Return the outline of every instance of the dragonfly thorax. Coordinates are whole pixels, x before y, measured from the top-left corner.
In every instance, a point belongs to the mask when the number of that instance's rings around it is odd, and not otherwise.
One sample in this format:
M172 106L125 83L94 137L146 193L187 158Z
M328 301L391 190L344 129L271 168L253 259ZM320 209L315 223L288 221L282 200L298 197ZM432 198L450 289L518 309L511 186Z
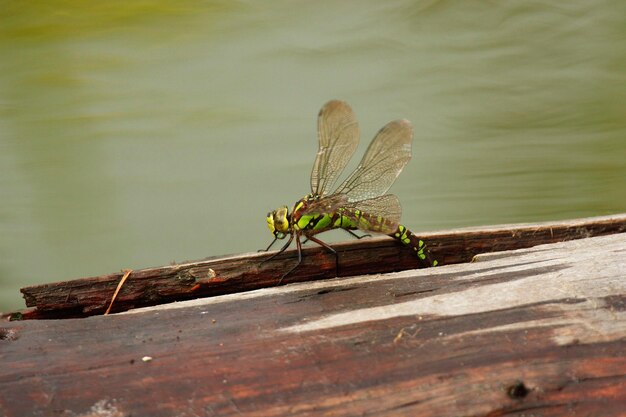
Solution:
M283 206L273 211L268 213L266 218L268 227L272 233L276 238L281 239L285 238L289 233L291 235L290 214L287 206Z
M309 194L295 203L291 212L289 212L288 206L283 206L273 211L268 213L266 218L268 227L274 236L278 239L283 239L288 235L292 234L294 230L298 232L304 229L309 229L306 224L311 216L302 217L307 210L310 203L318 201L320 197L314 194Z

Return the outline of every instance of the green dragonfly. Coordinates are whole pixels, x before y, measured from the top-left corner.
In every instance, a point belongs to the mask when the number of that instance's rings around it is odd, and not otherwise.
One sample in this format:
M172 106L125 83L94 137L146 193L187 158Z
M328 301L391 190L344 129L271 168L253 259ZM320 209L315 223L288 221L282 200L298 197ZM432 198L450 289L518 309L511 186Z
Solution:
M314 242L334 253L338 267L338 254L332 247L314 236L332 229L343 229L357 237L353 230L386 234L411 247L424 266L436 266L438 261L432 260L424 242L400 223L401 207L397 196L386 193L410 159L413 132L411 123L407 120L396 120L385 125L375 136L355 171L331 193L329 193L356 149L360 135L356 118L350 106L345 101L333 100L324 105L318 114L318 133L319 147L311 174L311 193L296 202L291 211L285 205L267 214L267 224L274 237L267 250L279 239L283 239L289 234L289 240L272 258L286 250L295 238L298 251L298 263L280 278L279 283L302 262L302 248L301 237Z

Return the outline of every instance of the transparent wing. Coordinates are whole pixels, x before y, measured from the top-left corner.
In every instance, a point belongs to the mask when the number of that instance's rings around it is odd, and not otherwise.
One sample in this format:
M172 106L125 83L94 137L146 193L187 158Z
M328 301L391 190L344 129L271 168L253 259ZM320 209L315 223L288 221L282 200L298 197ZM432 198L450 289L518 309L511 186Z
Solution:
M374 198L347 203L343 215L350 218L358 224L359 229L369 231L388 234L396 231L401 217L401 206L398 198L394 195L390 194L386 194ZM361 215L354 214L357 209Z
M397 120L389 123L380 130L370 144L364 156L356 170L337 188L336 193L345 195L350 202L372 199L386 193L411 157L411 148L413 133L412 124L407 120Z
M343 208L349 204L346 196L342 194L333 194L321 198L318 200L309 202L307 207L303 212L303 214L330 214L335 213L338 209Z
M353 202L349 202L346 194L334 194L310 203L305 212L306 214L317 213L331 214L341 210L343 215L353 220L358 226L362 230L388 234L394 232L398 226L401 216L401 206L398 198L394 195L388 194L369 199L362 200ZM361 213L356 214L357 210Z
M311 174L311 190L313 194L324 195L330 190L345 167L358 145L359 139L359 130L355 115L347 103L337 100L332 100L325 104L320 111L318 117L318 133L319 147Z

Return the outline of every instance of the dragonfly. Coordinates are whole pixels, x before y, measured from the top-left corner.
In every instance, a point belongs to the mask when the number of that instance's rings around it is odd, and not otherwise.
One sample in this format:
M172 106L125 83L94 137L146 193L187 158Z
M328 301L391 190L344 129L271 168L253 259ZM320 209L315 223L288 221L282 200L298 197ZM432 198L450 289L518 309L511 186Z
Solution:
M267 214L267 226L275 238L265 250L270 249L276 241L289 237L285 245L268 260L285 251L295 238L298 254L298 263L280 278L279 283L302 263L302 239L314 242L335 254L337 272L339 264L337 251L315 236L320 233L335 229L344 229L356 237L362 238L351 231L357 230L388 235L410 247L424 266L435 266L439 263L432 258L425 242L400 223L401 207L399 200L396 196L387 192L411 158L413 131L411 123L406 119L391 121L378 131L357 167L338 187L331 191L358 146L360 135L358 124L354 112L346 102L332 99L321 108L317 121L319 147L310 177L311 193L298 200L291 209L285 205Z

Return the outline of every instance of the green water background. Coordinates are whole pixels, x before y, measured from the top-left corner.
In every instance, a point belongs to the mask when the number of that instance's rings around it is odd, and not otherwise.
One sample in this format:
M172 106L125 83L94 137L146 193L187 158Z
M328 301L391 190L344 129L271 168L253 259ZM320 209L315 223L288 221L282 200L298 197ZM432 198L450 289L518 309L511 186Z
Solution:
M24 307L18 289L23 286L164 264L215 255L256 251L271 240L263 218L270 209L293 202L309 191L309 174L316 150L316 114L323 103L335 97L349 101L360 120L362 138L357 160L376 131L390 119L409 118L415 126L414 157L391 190L402 200L404 224L417 231L503 223L543 221L626 212L626 2L577 0L520 2L376 1L307 2L301 1L184 1L176 2L0 1L0 312Z

